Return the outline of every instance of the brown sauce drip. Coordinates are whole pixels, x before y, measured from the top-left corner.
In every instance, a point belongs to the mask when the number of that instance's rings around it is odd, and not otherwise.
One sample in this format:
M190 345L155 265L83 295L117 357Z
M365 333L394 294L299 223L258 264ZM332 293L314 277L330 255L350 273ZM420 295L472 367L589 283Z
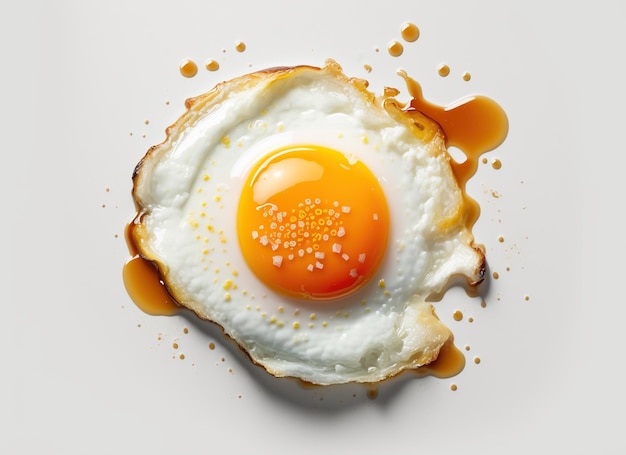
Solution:
M459 185L463 191L466 211L465 216L466 225L471 229L478 218L480 211L479 205L465 194L466 182L477 172L479 157L483 154L496 148L504 141L508 133L508 119L502 107L490 98L479 95L465 97L447 106L439 106L424 99L420 84L402 71L398 74L404 78L409 92L412 98L405 110L409 115L413 112L418 112L428 117L439 124L445 136L447 147L456 147L464 153L467 158L463 163L450 159L453 172Z
M436 360L429 364L413 371L420 377L431 376L439 378L449 378L457 375L465 368L465 355L456 347L451 340L443 345Z
M132 233L135 222L129 223L126 229L126 239L131 257L124 265L123 270L123 281L127 292L137 307L146 313L152 315L170 316L176 314L181 308L169 293L159 273L157 266L153 263L143 258L138 252Z

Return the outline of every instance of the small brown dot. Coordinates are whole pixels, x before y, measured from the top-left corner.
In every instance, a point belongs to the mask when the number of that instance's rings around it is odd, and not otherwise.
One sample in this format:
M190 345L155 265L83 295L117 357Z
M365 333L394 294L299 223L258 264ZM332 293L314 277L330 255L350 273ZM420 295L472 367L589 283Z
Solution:
M504 241L504 237L500 236L499 238L498 236L498 241L501 243L505 242Z
M469 345L466 345L465 348L466 351L469 351L471 349Z
M172 345L173 349L178 349L179 347L178 343L173 343Z
M494 279L498 279L499 277L499 273L497 272L493 272L492 276Z
M460 310L456 310L453 314L453 317L455 321L461 321L463 318L463 314Z
M215 348L215 344L212 342L208 344L209 348L209 349L214 350Z
M237 52L244 52L246 49L246 45L244 42L240 41L239 41L235 44L235 48Z
M148 119L146 119L145 121L144 119L144 124L148 125L150 123Z
M188 334L189 332L188 328L186 327L183 328L183 333Z
M469 81L471 78L471 74L468 72L464 72L462 76L462 77L464 81Z
M527 295L523 298L527 301L531 300L529 299L531 298Z
M452 391L456 391L458 388L456 384L451 384L450 388Z
M502 165L501 161L498 159L493 159L492 162L492 167L497 170L501 169Z
M474 363L476 364L480 364L481 360L479 357L475 357L474 359Z
M185 359L185 355L181 353L179 356L180 359L183 360Z

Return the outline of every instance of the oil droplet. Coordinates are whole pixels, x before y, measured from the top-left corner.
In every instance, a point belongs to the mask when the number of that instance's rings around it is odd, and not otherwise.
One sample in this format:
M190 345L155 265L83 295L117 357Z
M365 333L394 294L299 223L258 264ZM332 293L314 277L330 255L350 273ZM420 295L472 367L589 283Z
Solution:
M474 322L474 318L473 317L469 317L468 320L469 323L473 323Z
M480 364L481 360L479 357L475 357L474 359L474 363L476 364Z
M149 120L146 119L144 122L144 124L148 125L150 123Z
M174 348L172 349L178 349L179 346L178 343L173 343L172 347Z
M469 351L471 349L469 345L466 345L465 348L466 351Z
M481 161L482 161L483 164L486 164L488 161L489 160L485 157L483 157Z
M404 40L408 42L413 42L418 39L420 35L420 31L418 27L414 24L410 22L405 22L401 28L401 34Z
M244 42L240 41L239 41L235 44L235 48L237 52L244 52L246 49L246 45Z
M462 79L465 81L469 81L471 78L471 74L468 72L464 72L462 76Z
M365 64L363 65L366 72L370 73L372 70L372 66L368 64Z
M182 361L183 360L185 359L185 355L181 353L179 357Z
M219 62L213 59L212 59L205 61L205 68L209 71L213 72L218 70L220 67Z
M493 159L492 162L492 167L497 170L501 169L502 165L501 161L498 159Z
M442 77L446 77L449 75L450 71L450 70L449 66L445 64L441 64L438 68L438 74Z
M499 236L501 237L498 237L498 241L501 243L505 242L504 241L504 237L503 236Z
M209 348L209 349L214 350L215 348L215 344L212 342L208 344Z
M498 279L499 277L499 273L497 272L493 272L492 276L493 276L494 279Z
M394 40L395 41L390 41L388 45L388 53L393 57L398 57L402 54L404 49L403 45L399 42Z
M529 299L531 298L527 295L523 298L527 301L531 300Z
M482 308L486 308L487 304L488 303L484 300L481 301L481 306Z
M458 388L456 384L451 384L450 388L452 391L456 391Z
M453 317L455 321L461 321L463 318L463 314L460 310L456 310L453 314Z
M186 327L183 328L183 333L186 334L190 333L189 332L188 328Z
M185 77L190 78L194 77L197 73L198 69L197 64L193 61L189 59L185 59L180 63L179 70L181 75Z

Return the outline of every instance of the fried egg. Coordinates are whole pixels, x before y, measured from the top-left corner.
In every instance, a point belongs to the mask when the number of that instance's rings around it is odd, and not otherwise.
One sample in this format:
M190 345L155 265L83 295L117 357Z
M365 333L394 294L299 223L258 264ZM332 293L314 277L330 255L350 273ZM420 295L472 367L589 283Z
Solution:
M353 382L374 383L433 362L453 334L438 318L428 297L442 293L454 277L461 276L472 286L484 279L485 258L464 221L464 195L453 175L443 133L437 124L416 112L409 114L388 89L381 97L369 92L365 80L347 77L337 63L329 60L322 68L304 66L267 69L223 82L207 93L187 101L187 110L167 131L166 141L151 148L135 169L133 194L139 214L135 221L132 238L143 257L156 263L168 290L180 305L215 323L249 355L250 359L276 377L294 377L310 383L324 385Z

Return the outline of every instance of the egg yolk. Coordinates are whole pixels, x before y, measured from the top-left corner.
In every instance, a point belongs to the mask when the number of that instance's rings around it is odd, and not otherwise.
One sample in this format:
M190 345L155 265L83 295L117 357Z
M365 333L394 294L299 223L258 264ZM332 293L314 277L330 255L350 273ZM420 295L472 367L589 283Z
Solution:
M372 277L380 265L385 253L389 231L389 215L385 196L377 179L362 162L350 160L342 153L325 147L305 145L280 149L260 160L252 169L242 191L237 214L237 232L242 253L249 267L261 281L271 288L290 296L307 299L324 300L342 297L358 289Z

